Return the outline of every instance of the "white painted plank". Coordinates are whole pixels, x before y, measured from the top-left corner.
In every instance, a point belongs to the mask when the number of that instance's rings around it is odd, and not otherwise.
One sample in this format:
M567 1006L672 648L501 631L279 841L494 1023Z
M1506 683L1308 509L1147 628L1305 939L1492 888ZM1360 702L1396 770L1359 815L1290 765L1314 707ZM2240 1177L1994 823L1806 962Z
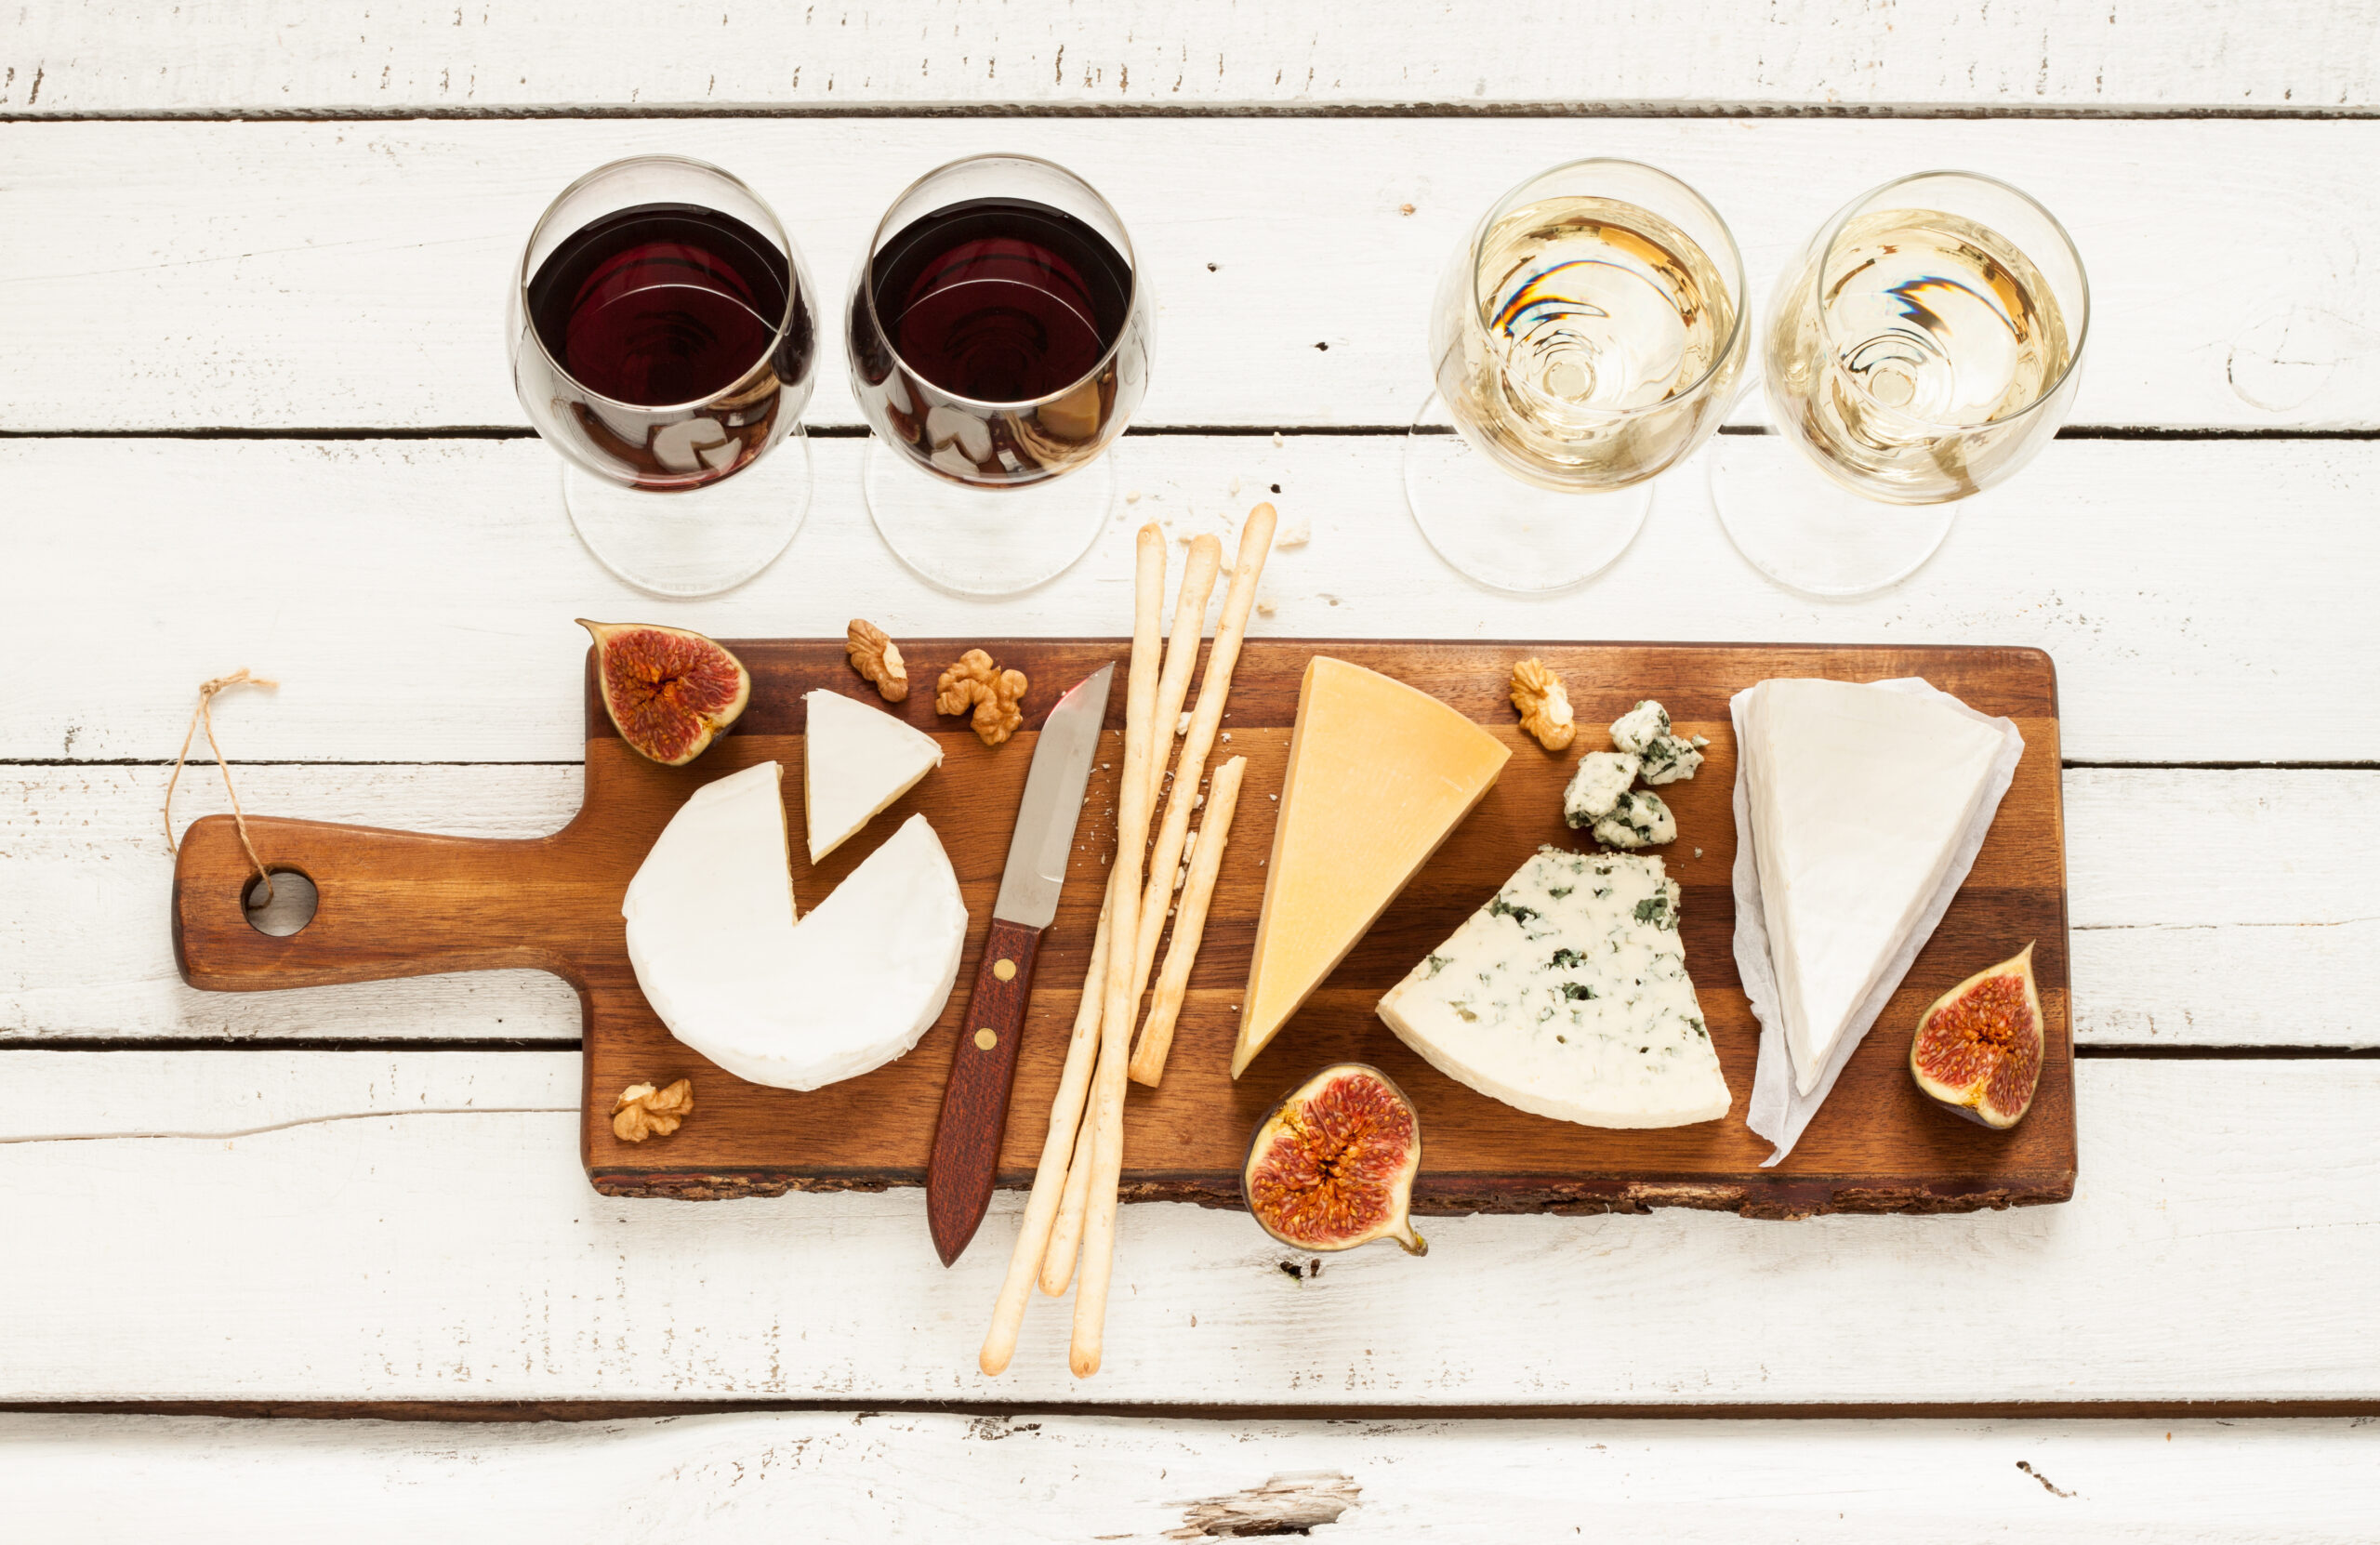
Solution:
M2153 1538L2170 1545L2364 1541L2380 1502L2380 1422L2347 1420L2175 1421L1550 1420L1170 1422L1113 1418L780 1413L525 1426L41 1415L0 1416L0 1472L14 1525L32 1538L262 1545L335 1538L359 1545L558 1538L629 1545L693 1531L720 1545L786 1540L1157 1540L1214 1537L1226 1521L1262 1519L1356 1540L1567 1538L1585 1515L1602 1538L1700 1541L1901 1542L1958 1537L2064 1542Z
M1065 1312L1039 1303L1008 1377L985 1380L973 1363L1020 1198L998 1197L977 1247L947 1272L935 1265L918 1191L696 1204L600 1199L585 1186L571 1113L507 1114L570 1095L577 1059L549 1053L18 1052L0 1055L0 1105L18 1136L0 1144L0 1181L18 1236L44 1241L40 1271L20 1273L0 1331L0 1400L742 1398L1448 1405L2380 1398L2380 1142L2370 1120L2380 1066L2367 1062L2085 1061L2079 1066L2080 1182L2071 1204L1970 1217L1833 1217L1781 1225L1673 1209L1641 1218L1488 1217L1437 1221L1428 1259L1357 1250L1292 1282L1275 1247L1240 1214L1159 1204L1125 1209L1104 1372L1084 1384L1064 1372ZM205 1137L89 1138L139 1112L141 1083L192 1096L170 1129ZM274 1093L275 1130L242 1137L254 1117L215 1094L244 1076ZM1990 1327L1946 1328L1943 1306L1982 1304ZM499 1109L457 1112L458 1089ZM331 1118L284 1126L296 1104Z
M503 362L504 288L536 218L569 179L613 156L662 150L701 156L741 173L777 204L823 287L826 349L813 423L855 424L839 339L847 284L876 219L908 180L946 159L988 150L1029 150L1074 166L1114 198L1134 234L1159 310L1144 425L1404 425L1426 394L1427 311L1440 269L1480 212L1524 176L1582 154L1631 157L1668 168L1699 189L1729 221L1744 252L1756 317L1775 274L1837 206L1890 176L1937 165L1973 166L2025 187L2069 223L2094 279L2096 306L2075 423L2255 428L2380 427L2380 214L2362 174L2380 155L2380 123L1693 120L922 120L919 119L10 125L0 154L0 330L13 350L0 383L0 429L524 427Z
M1586 7L1525 0L1492 12L1411 0L1365 6L1246 0L1223 7L1120 0L1088 7L926 0L793 7L729 0L604 0L460 8L416 0L240 0L195 7L120 1L33 11L0 51L0 108L29 113L572 109L592 104L655 111L765 105L830 111L888 104L1103 109L1621 103L2043 108L2080 111L2162 108L2309 110L2369 107L2380 94L2372 7L2291 0L2257 7L2113 7L2082 0L2038 0L1912 11L1883 0L1790 0L1754 9L1602 0Z
M1216 525L1278 484L1284 516L1313 522L1313 543L1276 557L1263 588L1278 608L1250 630L1277 637L1449 637L1981 643L2046 647L2059 666L2066 755L2072 760L2380 759L2380 711L2365 577L2380 569L2380 445L2370 443L2056 442L1995 507L1962 522L1937 560L1910 582L1871 601L1819 603L1775 589L1726 548L1692 466L1665 481L1643 537L1610 573L1582 591L1535 601L1478 591L1436 561L1403 509L1397 443L1358 436L1128 438L1117 451L1121 484L1142 493L1075 569L1028 596L991 603L940 596L901 570L866 522L856 483L863 442L818 441L815 511L785 558L734 594L695 603L654 601L608 578L577 544L558 505L558 461L540 442L0 442L0 482L11 497L10 562L0 566L0 651L56 668L17 672L0 727L0 758L157 759L178 745L198 680L245 665L284 681L279 691L229 695L217 717L231 755L258 759L562 760L581 754L579 615L665 620L723 636L838 635L850 616L868 616L901 638L1116 634L1129 618L1129 519L1161 518L1179 531ZM1709 452L1780 465L1794 454L1777 437L1726 436Z
M2380 1042L2380 1024L2367 1011L2380 981L2380 772L2074 769L2065 773L2076 1036L2086 1044L2178 1046L2357 1046ZM165 768L78 765L0 769L0 1038L24 1040L154 1037L575 1040L581 1028L575 995L542 972L512 971L258 994L197 993L179 983L171 957L166 909L171 866L157 812ZM321 765L242 767L247 808L292 817L495 837L531 837L560 827L578 806L578 767ZM176 806L180 822L229 809L212 768L201 768ZM2254 850L2270 867L2263 883L2238 883L2238 854ZM2175 842L2174 832L2230 830L2225 843Z

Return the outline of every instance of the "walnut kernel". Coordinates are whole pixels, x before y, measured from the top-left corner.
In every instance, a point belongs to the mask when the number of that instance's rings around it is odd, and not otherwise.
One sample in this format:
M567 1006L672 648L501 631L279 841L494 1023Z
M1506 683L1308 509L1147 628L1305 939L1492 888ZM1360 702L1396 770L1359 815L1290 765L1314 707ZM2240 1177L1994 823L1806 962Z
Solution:
M1561 680L1540 661L1531 657L1518 662L1512 669L1510 694L1512 703L1521 716L1522 727L1550 751L1561 751L1571 745L1576 732L1572 710Z
M995 746L1006 741L1022 723L1021 703L1028 688L1027 677L1019 670L998 668L985 650L971 649L939 677L935 705L938 712L949 716L972 711L972 728L985 745Z
M847 655L853 668L865 679L876 684L883 700L895 703L905 701L909 692L909 680L901 652L883 630L862 619L853 619L848 626Z
M681 1078L658 1090L650 1083L639 1083L627 1088L616 1100L612 1127L616 1137L625 1142L641 1142L651 1136L667 1136L674 1132L694 1109L690 1080Z

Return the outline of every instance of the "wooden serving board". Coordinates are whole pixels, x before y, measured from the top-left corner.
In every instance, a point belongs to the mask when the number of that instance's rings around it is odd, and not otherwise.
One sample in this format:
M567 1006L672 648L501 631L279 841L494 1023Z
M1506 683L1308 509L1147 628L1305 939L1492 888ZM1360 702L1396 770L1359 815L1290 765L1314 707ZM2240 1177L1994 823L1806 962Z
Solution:
M2014 649L1260 640L1247 644L1211 766L1236 753L1250 762L1238 814L1162 1089L1130 1089L1123 1188L1129 1197L1237 1205L1239 1169L1252 1128L1278 1095L1329 1062L1361 1059L1387 1069L1416 1101L1425 1139L1416 1210L1592 1210L1679 1205L1783 1217L1839 1210L1945 1211L2067 1200L2077 1167L2055 668L2043 653ZM583 1160L603 1194L696 1198L919 1184L1035 737L1029 729L996 749L932 708L932 677L973 640L903 640L919 688L896 711L944 744L945 766L818 866L793 856L796 896L813 906L912 811L927 814L951 855L972 916L970 944L949 1008L912 1053L868 1076L805 1094L752 1086L726 1074L673 1039L642 1000L626 956L618 902L654 838L694 787L759 760L780 759L798 839L804 692L822 687L874 702L834 640L730 641L756 679L750 707L732 733L688 769L653 766L618 741L588 680L586 804L569 826L543 839L496 841L250 818L266 861L310 876L321 892L315 918L296 936L271 939L248 927L238 902L249 870L227 816L196 823L183 846L174 889L175 942L184 977L203 989L252 990L506 967L544 968L573 983L585 1004ZM1984 712L2015 719L2027 741L2022 763L1965 886L1793 1154L1776 1169L1760 1168L1769 1147L1743 1126L1759 1037L1732 958L1732 693L1772 676L1923 677ZM1543 843L1577 844L1560 818L1560 792L1580 752L1607 745L1603 727L1643 696L1662 700L1681 731L1711 739L1699 776L1665 788L1681 837L1661 853L1683 890L1686 957L1735 1100L1725 1120L1645 1132L1592 1129L1523 1114L1447 1079L1404 1048L1372 1012L1377 999ZM1320 652L1410 681L1492 729L1515 753L1497 786L1239 1082L1227 1076L1301 676ZM1913 1022L1937 993L2033 940L2049 1045L2036 1104L2013 1132L1991 1133L1927 1105L1905 1070ZM1113 839L1124 696L1119 681L1107 724L1118 748L1095 769L1064 902L1044 941L1000 1167L1002 1185L1030 1182L1084 974ZM1518 730L1504 693L1512 661L1543 657L1567 681L1582 733L1568 754L1547 754ZM1030 676L1026 724L1128 642L1111 640L995 641L990 652ZM675 1136L630 1145L613 1137L607 1113L620 1089L683 1077L694 1081L696 1113Z

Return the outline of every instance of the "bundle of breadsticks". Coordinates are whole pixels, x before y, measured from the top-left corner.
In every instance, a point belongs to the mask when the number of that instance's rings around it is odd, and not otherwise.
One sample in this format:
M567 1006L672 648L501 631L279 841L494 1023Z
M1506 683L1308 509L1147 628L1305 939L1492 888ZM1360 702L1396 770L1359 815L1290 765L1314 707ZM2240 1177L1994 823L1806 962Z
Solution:
M1222 543L1209 535L1192 542L1168 640L1159 640L1167 544L1156 523L1141 527L1136 543L1135 614L1117 812L1118 837L1083 993L1024 1219L979 1360L984 1373L998 1375L1011 1361L1032 1288L1059 1296L1079 1272L1069 1362L1075 1376L1089 1377L1100 1367L1117 1210L1126 1078L1155 1087L1161 1077L1237 801L1246 759L1236 757L1217 769L1202 798L1207 759L1219 731L1257 585L1275 535L1276 511L1260 503L1245 522L1211 650L1167 785L1169 756L1201 642L1207 608L1221 565ZM1136 1050L1131 1029L1171 909L1175 909L1171 943ZM1189 821L1203 803L1202 829L1193 843ZM1166 806L1152 846L1150 832L1160 794Z

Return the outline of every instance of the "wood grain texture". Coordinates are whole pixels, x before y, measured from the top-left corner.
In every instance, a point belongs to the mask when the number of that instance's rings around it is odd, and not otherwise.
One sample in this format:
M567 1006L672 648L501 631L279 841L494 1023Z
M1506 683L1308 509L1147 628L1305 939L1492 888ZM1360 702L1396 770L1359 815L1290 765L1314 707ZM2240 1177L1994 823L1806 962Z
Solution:
M566 9L549 3L458 9L420 0L233 0L202 7L112 0L33 11L0 49L0 108L18 114L139 112L485 112L613 108L661 112L768 105L831 112L877 107L1297 110L1427 104L1461 111L1558 104L1676 104L1690 110L1998 108L2085 112L2149 109L2310 111L2366 109L2380 99L2380 32L2369 5L2283 0L2250 13L2216 8L2135 11L2077 0L2027 0L1917 16L1884 0L1788 0L1757 8L1526 0L1499 8L1491 25L1465 8L1409 0L1367 6L1249 0L1221 8L1121 0L1089 7L920 0L790 7L736 0L601 0Z
M1831 1217L1777 1226L1675 1208L1643 1215L1437 1219L1426 1261L1381 1245L1311 1265L1270 1242L1243 1214L1165 1203L1124 1208L1104 1374L1090 1392L1065 1373L1065 1309L1042 1303L1026 1318L1014 1367L994 1381L973 1365L1004 1252L973 1248L947 1272L934 1260L919 1190L680 1206L592 1195L576 1156L580 1059L575 1053L220 1051L0 1054L0 1182L20 1236L44 1243L0 1318L0 1399L480 1400L685 1398L1448 1406L2313 1399L2380 1401L2380 1145L2372 1124L2380 1064L2368 1062L2084 1060L2075 1066L2082 1146L2071 1204L1951 1217ZM1942 1355L1941 1308L1988 1290L2004 1334L1973 1356ZM984 1239L1007 1239L1024 1197L996 1195Z
M784 1413L717 1415L534 1426L31 1415L0 1416L0 1479L28 1536L237 1545L336 1535L353 1545L564 1538L592 1545L628 1545L695 1531L713 1545L775 1545L786 1538L1006 1542L1197 1539L1231 1518L1382 1540L1436 1540L1472 1530L1511 1539L1565 1536L1585 1510L1613 1537L1732 1545L1740 1540L1887 1545L1939 1537L1946 1518L1978 1536L2048 1545L2153 1538L2170 1545L2350 1545L2380 1510L2380 1424L2345 1420L2211 1421L1539 1420L1180 1421L1093 1417Z
M2352 1048L2380 1044L2380 1022L2361 1010L2380 993L2380 772L2316 770L2068 768L2062 780L2068 830L2076 1041L2083 1046ZM167 914L173 864L155 817L165 768L82 765L0 768L0 1041L192 1039L269 1042L324 1037L418 1042L508 1040L576 1042L583 1013L575 991L541 971L506 971L258 994L208 994L188 988L173 967ZM253 807L313 820L496 838L536 838L565 825L584 797L583 767L315 764L240 767L241 785ZM177 812L190 819L228 811L219 784L188 780ZM2233 884L2233 856L2243 843L2279 866L2280 883ZM2173 841L2174 832L2242 831L2229 842Z
M1500 783L1240 1081L1228 1078L1229 1050L1265 878L1261 864L1236 863L1221 878L1165 1086L1131 1091L1127 1196L1234 1204L1246 1135L1275 1097L1323 1063L1355 1059L1382 1065L1417 1101L1428 1139L1415 1202L1425 1212L1713 1207L1774 1217L1838 1210L1949 1210L2065 1199L2073 1186L2074 1145L2055 679L2046 657L2022 651L1538 645L1534 651L1564 676L1581 723L1605 723L1647 694L1712 744L1702 775L1673 791L1682 840L1664 856L1685 892L1686 954L1737 1105L1726 1121L1654 1131L1612 1132L1527 1116L1450 1082L1404 1048L1370 1013L1375 1000L1544 841L1569 843L1558 796L1573 758L1546 756L1511 722L1508 646L1265 640L1244 651L1219 752L1249 757L1243 854L1268 852L1300 677L1318 650L1397 676L1490 728L1517 752ZM691 769L655 768L621 746L589 691L586 806L562 833L521 843L483 843L251 820L260 848L314 879L324 899L312 925L290 940L258 934L235 905L245 860L224 817L192 826L175 879L178 959L192 984L235 991L522 964L557 971L587 1002L585 1158L596 1189L614 1195L708 1197L919 1184L965 1006L955 1001L914 1053L866 1076L802 1095L743 1084L676 1041L645 1005L626 960L616 900L654 837L693 787L768 758L798 763L806 691L849 685L840 641L730 641L755 679L752 705L718 750ZM1762 1170L1767 1147L1739 1125L1758 1035L1732 970L1729 693L1768 675L1924 676L1982 711L2017 720L2030 749L1966 886L1792 1159ZM2051 1045L2034 1110L2012 1134L1986 1133L1928 1110L1905 1074L1897 1035L1937 992L2034 939ZM1094 772L1067 891L1043 944L1047 984L1031 1007L999 1183L1028 1182L1058 1072L1114 835L1115 756ZM967 961L977 960L1009 832L981 812L1014 809L1033 737L985 748L916 695L900 711L944 742L944 767L879 819L926 812L944 839L975 921ZM625 1144L610 1133L607 1103L619 1087L693 1076L700 1116L665 1143ZM996 657L1029 674L1028 723L1120 646L1095 640L998 643ZM865 855L846 848L813 866L794 859L796 894L824 895ZM921 673L966 647L960 640L915 640L904 648Z
M1557 161L1588 153L1641 159L1680 176L1721 211L1743 253L1752 314L1765 319L1772 280L1832 211L1889 176L1929 166L1973 167L2023 187L2069 225L2094 282L2089 349L2072 422L2094 425L2374 429L2380 419L2380 217L2360 171L2380 157L2380 123L1732 121L1683 118L1545 122L882 120L326 124L12 124L0 149L0 324L17 367L0 376L0 429L526 427L502 360L507 272L549 200L588 168L626 153L674 151L741 174L775 205L825 292L826 349L808 423L856 425L837 325L854 263L880 214L912 178L951 158L998 148L1042 153L1078 171L1113 200L1131 231L1157 310L1142 428L1404 426L1426 395L1428 305L1445 262L1479 215L1510 186ZM1316 275L1328 275L1331 302L1316 306Z
M1129 618L1130 522L1156 517L1179 535L1223 530L1261 495L1314 534L1268 562L1253 637L1567 638L2000 644L2045 648L2058 659L2067 757L2086 761L2380 761L2380 697L2363 689L2380 667L2364 576L2380 570L2380 442L2056 442L2006 490L2004 501L1964 514L1937 559L1892 592L1855 602L1817 601L1778 591L1726 548L1693 466L1662 482L1644 535L1605 576L1580 590L1542 600L1488 594L1445 569L1405 511L1396 448L1369 436L1126 438L1115 450L1119 486L1141 495L1071 571L1025 597L993 603L942 596L919 584L890 554L862 512L860 442L819 440L814 511L783 560L734 593L699 602L661 602L628 590L587 556L558 505L559 460L540 442L321 443L0 440L0 482L21 510L0 574L0 647L15 658L72 663L16 679L0 722L0 759L169 758L181 736L197 680L246 665L282 680L281 690L227 698L216 716L228 753L243 760L578 761L585 732L573 691L586 639L572 616L628 616L728 636L826 635L864 615L901 637L1074 637ZM1722 437L1707 449L1785 474L1795 454L1776 437ZM107 534L104 588L56 580L91 572L93 532ZM2254 511L2258 540L2242 555L2241 512Z

